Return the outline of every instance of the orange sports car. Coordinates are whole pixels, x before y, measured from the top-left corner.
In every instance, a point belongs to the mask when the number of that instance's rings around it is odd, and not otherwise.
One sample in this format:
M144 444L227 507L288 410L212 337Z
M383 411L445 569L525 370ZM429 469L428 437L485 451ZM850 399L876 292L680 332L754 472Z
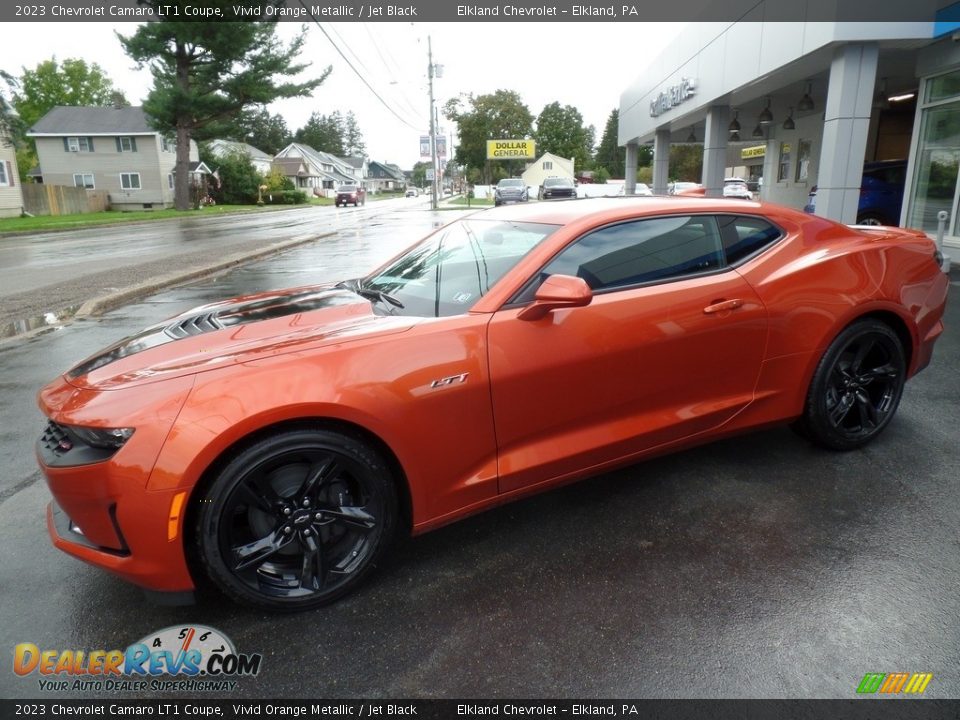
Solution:
M39 404L49 421L36 450L54 499L48 510L48 529L57 548L173 600L187 600L202 575L236 601L273 610L298 610L324 604L354 589L384 556L393 538L400 532L420 533L522 496L644 458L772 423L793 423L808 439L840 451L871 442L894 417L906 380L928 364L942 325L948 282L934 244L921 232L892 228L853 228L801 212L742 200L665 197L596 199L554 204L523 204L480 212L445 226L362 279L242 297L200 307L117 343L76 366L39 392Z

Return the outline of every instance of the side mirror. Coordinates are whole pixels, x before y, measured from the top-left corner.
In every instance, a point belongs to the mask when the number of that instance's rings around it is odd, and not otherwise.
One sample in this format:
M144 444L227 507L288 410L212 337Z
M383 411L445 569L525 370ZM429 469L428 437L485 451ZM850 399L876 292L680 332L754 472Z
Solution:
M592 300L592 292L588 284L582 278L564 275L550 275L541 285L535 294L534 301L520 312L517 317L522 320L539 320L553 310L563 308L587 306Z

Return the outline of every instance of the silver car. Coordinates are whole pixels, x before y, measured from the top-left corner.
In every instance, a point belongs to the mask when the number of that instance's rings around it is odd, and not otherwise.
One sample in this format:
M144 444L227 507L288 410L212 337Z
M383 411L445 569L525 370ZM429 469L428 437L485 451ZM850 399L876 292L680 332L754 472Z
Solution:
M506 178L499 181L495 189L495 206L512 202L527 202L529 197L527 187L523 180L519 178Z

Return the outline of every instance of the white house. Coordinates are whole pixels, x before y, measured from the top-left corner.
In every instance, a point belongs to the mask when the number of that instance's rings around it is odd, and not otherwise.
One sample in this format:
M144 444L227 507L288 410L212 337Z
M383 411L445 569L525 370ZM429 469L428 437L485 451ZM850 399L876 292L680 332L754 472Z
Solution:
M218 158L229 154L236 153L247 155L250 159L254 167L263 176L270 172L273 159L269 154L247 143L221 139L216 139L209 142L207 146L211 154Z
M23 208L23 198L19 180L15 149L1 128L0 131L0 217L15 217L21 215Z
M529 164L521 177L528 187L538 188L546 178L555 177L561 177L574 180L574 160L560 157L550 153L544 153L541 157Z

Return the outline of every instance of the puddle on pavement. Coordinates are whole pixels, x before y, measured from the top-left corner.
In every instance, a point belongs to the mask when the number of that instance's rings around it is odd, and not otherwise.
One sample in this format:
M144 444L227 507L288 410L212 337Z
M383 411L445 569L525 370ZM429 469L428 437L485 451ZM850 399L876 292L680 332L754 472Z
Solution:
M0 339L8 338L43 328L54 329L61 326L72 318L79 309L81 305L76 305L65 309L56 311L49 311L38 316L14 321L0 326Z

